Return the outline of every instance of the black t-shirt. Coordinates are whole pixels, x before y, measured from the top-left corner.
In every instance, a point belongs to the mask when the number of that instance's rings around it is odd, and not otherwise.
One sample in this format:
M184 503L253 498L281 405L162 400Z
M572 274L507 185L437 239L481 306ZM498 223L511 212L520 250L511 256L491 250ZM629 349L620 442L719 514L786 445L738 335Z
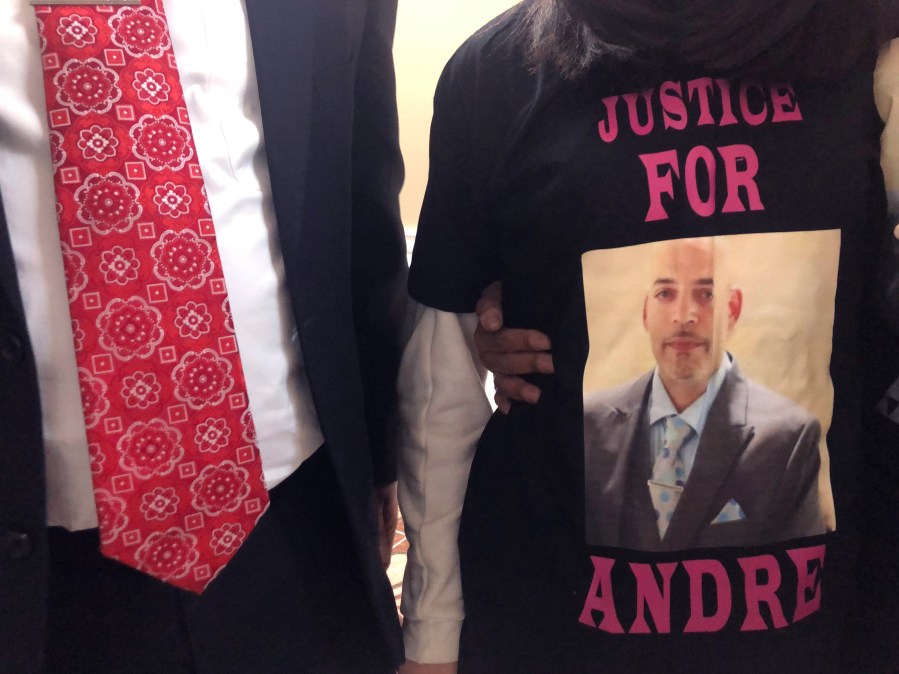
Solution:
M891 245L879 159L881 124L872 99L872 68L826 85L728 80L673 63L651 79L634 66L604 59L578 84L526 66L518 30L520 11L514 10L476 34L455 54L438 85L431 141L431 171L411 269L410 294L422 304L450 312L471 312L485 285L502 279L506 325L540 329L552 338L556 373L533 379L544 391L540 402L491 419L477 449L463 515L460 546L466 613L460 662L472 671L507 671L513 661L524 671L754 671L766 665L814 672L845 665L851 630L878 634L877 626L859 626L859 543L871 534L872 505L895 532L888 502L896 486L875 490L899 441L880 399L899 370L897 340L887 326L886 281L881 264Z

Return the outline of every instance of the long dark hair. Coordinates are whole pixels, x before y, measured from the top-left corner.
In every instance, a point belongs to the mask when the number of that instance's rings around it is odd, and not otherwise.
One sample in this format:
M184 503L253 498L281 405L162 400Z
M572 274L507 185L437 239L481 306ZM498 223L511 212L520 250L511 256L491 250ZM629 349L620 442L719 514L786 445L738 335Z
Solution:
M873 57L878 44L893 36L896 26L896 0L678 0L530 0L525 7L525 21L530 58L534 64L549 63L570 79L582 75L603 55L652 63L674 59L687 65L700 66L710 72L736 76L750 75L796 79L833 79Z

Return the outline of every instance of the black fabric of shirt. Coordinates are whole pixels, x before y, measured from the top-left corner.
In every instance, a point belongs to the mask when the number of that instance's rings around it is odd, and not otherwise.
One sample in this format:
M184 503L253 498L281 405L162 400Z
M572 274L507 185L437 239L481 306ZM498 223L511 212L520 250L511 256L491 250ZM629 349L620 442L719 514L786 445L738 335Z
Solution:
M674 65L654 82L624 64L604 58L581 83L566 82L547 68L529 70L517 31L522 11L517 8L478 32L453 56L438 85L431 141L431 169L410 276L410 293L420 303L449 312L472 312L484 286L502 279L506 324L543 330L552 340L556 374L531 378L544 392L538 406L514 405L510 415L496 415L487 426L475 456L463 516L460 545L466 618L462 636L461 671L645 672L874 671L895 671L896 588L899 427L875 409L899 373L899 345L887 302L892 227L888 225L879 154L880 121L872 97L872 67L835 83L792 86L803 121L773 123L769 97L767 121L752 126L736 111L737 123L724 125L720 89L710 96L711 124L702 124L698 98L684 97L688 121L683 130L665 129L658 95L653 102L655 126L646 136L631 132L619 101L620 128L614 143L600 140L596 125L608 115L602 99L657 88L665 81L687 83L708 74ZM838 523L837 532L793 542L656 553L590 546L584 543L583 377L589 349L581 259L585 251L607 251L683 237L840 230L840 242L830 374L834 389L833 419L827 436ZM733 589L733 620L715 634L683 634L691 605L683 576L671 583L671 634L610 634L578 622L594 576L590 555L616 560L613 585L623 630L629 632L637 604L628 565L715 559L739 579L739 558L769 555L789 566L788 550L826 544L826 560L819 575L822 609L794 624L774 630L771 616L761 608L768 630L740 631L746 607L739 588ZM697 146L707 146L718 160L716 213L710 217L695 213L677 176L671 194L661 196L668 219L648 222L647 171L639 156L676 150L683 178L685 157ZM728 185L717 148L749 145L759 156L755 180L766 210L751 211L745 190L739 194L743 212L720 213ZM785 575L779 594L788 619L796 606L797 581ZM750 88L749 110L761 111L763 90ZM714 605L712 588L704 586L705 598Z

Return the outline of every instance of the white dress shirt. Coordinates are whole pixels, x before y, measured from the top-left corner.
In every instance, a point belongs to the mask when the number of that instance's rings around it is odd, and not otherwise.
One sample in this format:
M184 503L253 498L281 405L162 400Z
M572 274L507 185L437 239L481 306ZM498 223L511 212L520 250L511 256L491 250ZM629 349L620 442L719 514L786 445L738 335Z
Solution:
M727 374L733 367L733 360L725 353L718 369L710 378L705 392L685 410L678 412L667 391L656 367L653 374L650 401L647 411L648 423L650 428L649 439L649 466L654 465L660 452L665 445L665 420L671 416L677 416L693 430L680 447L678 453L684 465L685 481L691 473L708 415Z
M271 488L290 474L323 443L298 347L294 320L287 298L265 155L255 73L244 6L241 0L165 0L164 4L216 231L267 485ZM41 396L47 473L48 523L75 530L97 526L55 211L55 202L36 21L28 0L0 0L0 186L37 367Z

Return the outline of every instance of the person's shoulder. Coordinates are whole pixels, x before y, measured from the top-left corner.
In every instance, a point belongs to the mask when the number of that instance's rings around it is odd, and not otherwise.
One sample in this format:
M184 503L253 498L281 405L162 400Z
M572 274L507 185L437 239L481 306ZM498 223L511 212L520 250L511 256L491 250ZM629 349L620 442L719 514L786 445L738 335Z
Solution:
M651 376L651 372L635 379L613 387L601 389L584 395L584 412L585 420L596 420L628 412L641 404L647 390Z
M459 46L451 58L449 63L456 64L498 62L511 58L520 59L524 53L522 28L527 4L523 2L516 5L499 15L477 30Z
M786 430L797 430L810 426L820 426L818 420L807 410L791 399L759 383L747 379L748 395L748 422L757 426L770 425Z
M445 66L441 79L442 86L464 86L468 89L474 86L488 88L508 80L517 73L526 76L528 72L527 60L524 44L524 31L522 27L526 10L526 2L522 2L501 14L480 28L460 45Z

